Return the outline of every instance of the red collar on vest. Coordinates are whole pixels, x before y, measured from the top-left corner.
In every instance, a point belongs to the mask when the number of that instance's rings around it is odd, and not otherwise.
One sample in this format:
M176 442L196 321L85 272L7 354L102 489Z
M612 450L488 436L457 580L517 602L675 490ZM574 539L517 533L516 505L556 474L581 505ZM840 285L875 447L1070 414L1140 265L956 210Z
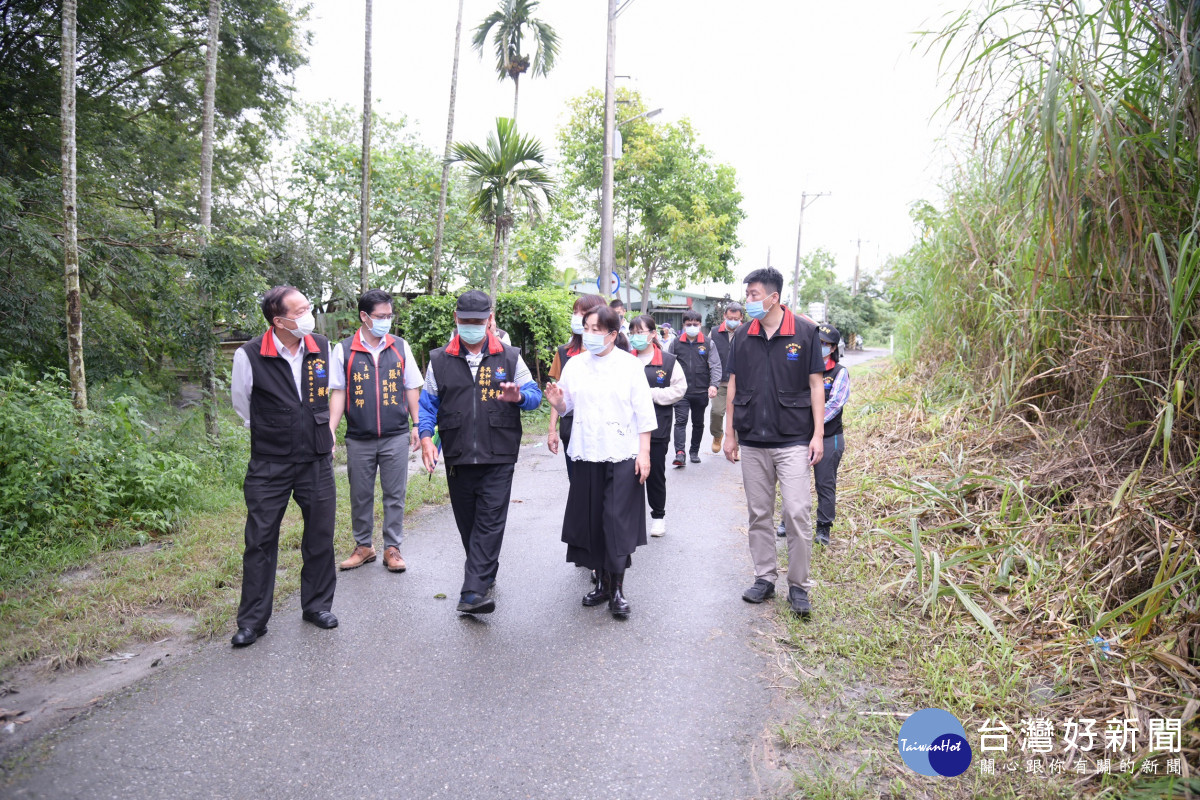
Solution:
M493 355L502 353L504 349L503 343L489 330L487 333L487 353ZM446 346L445 351L448 355L456 356L463 355L463 348L457 331L452 338L450 343Z
M566 355L572 357L579 355L582 351L582 347L575 347L568 344L566 351Z
M705 337L702 331L695 340L689 340L686 334L682 334L678 337L680 342L685 343L692 341L696 343L705 343Z
M653 354L649 364L653 366L661 366L663 362L661 350L657 344L653 344Z
M264 334L260 350L260 355L266 357L280 357L277 349L275 345L275 336L272 328L268 328L267 332ZM319 353L320 349L312 335L304 336L304 342L307 352L312 353Z
M825 371L827 372L833 370L838 363L831 357L825 360Z
M725 322L723 319L717 331L718 332L723 333L728 332L726 326Z
M784 316L780 327L777 333L786 336L795 336L795 315L790 313L786 305L783 305ZM762 329L761 320L756 319L751 321L747 328L747 335L764 335Z

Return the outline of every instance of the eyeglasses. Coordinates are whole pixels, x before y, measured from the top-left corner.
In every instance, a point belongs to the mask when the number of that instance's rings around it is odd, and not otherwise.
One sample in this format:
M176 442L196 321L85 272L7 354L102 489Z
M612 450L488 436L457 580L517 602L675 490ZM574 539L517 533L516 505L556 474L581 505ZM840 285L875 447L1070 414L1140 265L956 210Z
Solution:
M390 321L394 319L394 315L390 314L384 316L380 316L373 314L369 314L370 318L375 320L382 321Z

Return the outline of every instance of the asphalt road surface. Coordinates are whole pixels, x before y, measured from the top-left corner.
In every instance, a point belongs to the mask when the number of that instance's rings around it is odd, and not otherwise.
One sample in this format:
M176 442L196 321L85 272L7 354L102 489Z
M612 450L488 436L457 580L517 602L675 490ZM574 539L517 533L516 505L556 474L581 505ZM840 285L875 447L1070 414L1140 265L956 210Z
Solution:
M377 562L339 575L334 609L341 627L325 632L301 621L296 598L276 608L268 635L252 646L234 651L223 637L189 660L143 682L30 750L4 794L14 798L356 798L742 798L760 795L754 747L772 724L767 662L753 644L771 607L746 605L739 595L753 580L743 531L746 522L739 467L712 453L706 433L701 464L668 470L668 534L637 550L624 584L633 612L627 621L613 619L605 606L584 609L579 600L591 587L586 572L567 563L560 537L567 484L563 460L540 444L521 448L498 579L496 613L475 618L455 612L464 556L449 505L410 518L402 550L410 569L391 575Z

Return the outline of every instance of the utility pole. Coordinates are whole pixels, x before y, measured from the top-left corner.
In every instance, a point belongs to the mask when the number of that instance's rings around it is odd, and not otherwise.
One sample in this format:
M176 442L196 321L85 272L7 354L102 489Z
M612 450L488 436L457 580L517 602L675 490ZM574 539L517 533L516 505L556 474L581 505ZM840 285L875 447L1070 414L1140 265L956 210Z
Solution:
M793 277L792 298L791 307L794 312L798 301L798 294L799 272L801 257L801 241L803 225L803 217L805 209L819 198L831 194L828 192L823 192L810 195L806 192L802 192L801 199L801 205L798 229L796 258Z
M615 30L617 11L617 0L608 0L606 68L602 172L601 229L598 285L606 299L613 294L612 275L615 264L614 253L613 208L613 182L614 164L613 155L615 134Z
M860 265L861 245L864 241L860 236L856 241L856 254L851 294L854 296L858 295L860 276Z

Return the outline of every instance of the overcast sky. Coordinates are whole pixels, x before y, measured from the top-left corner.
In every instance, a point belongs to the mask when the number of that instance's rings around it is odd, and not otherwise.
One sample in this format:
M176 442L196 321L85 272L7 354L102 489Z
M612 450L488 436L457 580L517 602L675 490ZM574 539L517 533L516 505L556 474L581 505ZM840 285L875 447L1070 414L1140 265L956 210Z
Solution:
M649 107L664 107L658 122L689 117L714 157L735 167L747 217L738 232L742 243L734 270L738 277L768 262L789 274L795 260L801 191L832 193L810 205L804 215L803 251L824 247L835 254L841 274L849 276L860 236L863 268L869 271L890 254L903 254L914 237L907 209L917 199L936 201L946 159L939 121L931 118L946 92L938 84L936 58L915 47L916 32L931 27L966 0L861 0L855 4L808 0L743 0L727 3L686 0L634 0L617 21L617 74L629 75ZM457 1L375 0L373 27L373 95L384 113L407 116L421 138L438 154L444 145ZM569 99L604 83L606 0L542 0L537 14L556 28L562 44L558 62L549 77L521 79L520 126L552 147ZM312 0L310 64L296 76L301 100L331 100L362 107L363 0ZM483 141L497 117L512 114L512 83L497 81L490 53L483 61L469 46L470 30L498 5L497 0L465 0L455 131L456 141Z

